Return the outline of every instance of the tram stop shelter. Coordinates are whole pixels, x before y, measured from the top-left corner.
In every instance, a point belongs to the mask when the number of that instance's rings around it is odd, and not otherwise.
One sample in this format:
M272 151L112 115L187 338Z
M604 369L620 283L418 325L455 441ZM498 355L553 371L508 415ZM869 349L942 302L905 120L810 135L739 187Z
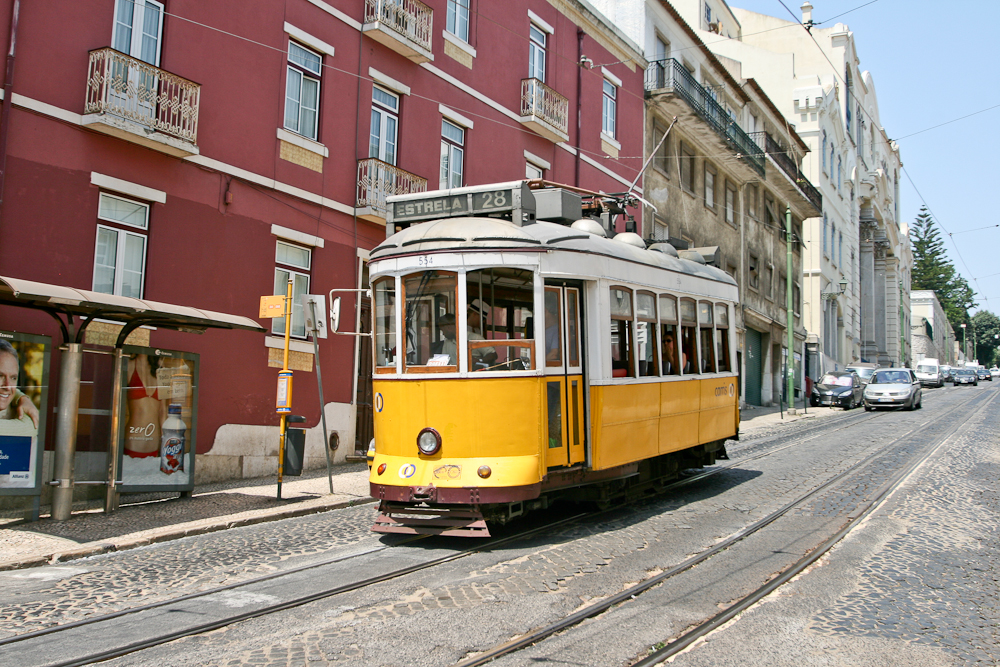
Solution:
M247 317L198 309L192 307L144 300L13 278L0 276L0 305L17 306L46 312L58 322L62 337L55 439L52 519L67 520L71 512L74 483L73 472L76 444L84 334L89 324L97 319L119 323L122 327L114 347L114 374L107 476L104 512L114 511L118 505L118 435L122 414L122 382L124 355L122 347L129 334L143 325L192 333L202 333L211 328L265 332L264 327Z

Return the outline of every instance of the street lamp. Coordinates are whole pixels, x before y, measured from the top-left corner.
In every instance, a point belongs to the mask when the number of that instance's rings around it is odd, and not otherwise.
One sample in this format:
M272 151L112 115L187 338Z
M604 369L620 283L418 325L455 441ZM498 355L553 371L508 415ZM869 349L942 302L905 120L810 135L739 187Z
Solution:
M967 324L963 323L959 325L963 330L963 354L967 362L968 359L968 354L966 338L966 330Z
M840 295L845 293L848 285L848 282L846 278L842 278L839 282L839 291L821 292L822 298L826 300L833 300L839 297Z

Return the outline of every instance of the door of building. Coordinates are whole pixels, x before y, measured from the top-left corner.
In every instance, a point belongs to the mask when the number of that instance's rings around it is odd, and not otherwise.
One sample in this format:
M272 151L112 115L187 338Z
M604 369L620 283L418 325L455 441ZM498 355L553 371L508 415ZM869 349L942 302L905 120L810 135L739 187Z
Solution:
M547 450L546 467L570 466L584 461L586 454L585 399L583 367L582 326L583 322L580 286L563 282L546 281L545 291L544 336L544 358L538 362L544 364L546 375Z
M746 403L753 405L762 405L761 392L763 363L762 333L749 327L746 331L746 341L747 345L746 358Z
M112 45L116 50L142 61L156 68L160 66L161 43L164 9L163 5L153 0L116 0ZM158 75L147 68L131 67L117 62L113 67L112 84L108 94L114 104L122 108L126 115L137 120L155 118L158 89Z

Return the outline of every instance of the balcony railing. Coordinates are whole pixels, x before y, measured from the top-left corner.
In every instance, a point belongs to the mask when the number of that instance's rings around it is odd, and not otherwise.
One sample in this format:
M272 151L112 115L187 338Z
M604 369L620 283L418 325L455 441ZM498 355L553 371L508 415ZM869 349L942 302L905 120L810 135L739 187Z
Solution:
M85 109L84 114L107 114L120 117L156 131L171 135L193 144L197 144L197 137L200 95L200 85L110 48L104 48L90 52Z
M799 168L787 149L782 147L768 132L756 132L751 135L756 144L764 147L765 151L786 174L792 180L796 183L804 194L817 209L822 209L822 195L808 180Z
M526 117L534 117L542 121L562 135L561 140L565 141L568 131L569 100L538 79L534 78L522 79L521 86L521 107L520 114L523 122Z
M645 79L645 91L658 92L669 90L679 95L731 145L743 160L762 176L764 175L764 155L760 147L744 132L721 104L715 99L710 91L700 84L682 64L673 59L652 61L647 68Z
M376 158L367 158L358 161L358 179L357 208L371 208L374 217L385 219L387 211L386 197L396 195L423 192L427 191L427 180Z
M432 25L433 11L426 5L418 0L365 0L365 16L364 23L369 24L378 24L396 33L401 37L418 45L427 52L431 51Z

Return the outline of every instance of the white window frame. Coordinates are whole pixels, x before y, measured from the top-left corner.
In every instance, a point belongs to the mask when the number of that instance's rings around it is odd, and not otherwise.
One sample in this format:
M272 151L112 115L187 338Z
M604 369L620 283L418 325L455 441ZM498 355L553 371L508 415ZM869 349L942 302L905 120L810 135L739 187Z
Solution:
M119 19L120 11L127 12L128 7L132 7L132 23L128 28L131 32L128 50L117 49L133 57L141 60L143 38L145 34L142 29L145 23L144 19L146 6L151 6L157 8L159 12L159 19L156 37L156 53L152 61L143 60L156 67L159 67L162 48L162 32L165 9L163 4L154 0L115 0L112 46L117 48L121 29Z
M528 78L534 78L544 83L546 75L547 41L547 31L534 22L529 22L529 74Z
M97 260L101 228L117 234L114 264L110 266L114 273L112 294L122 296L123 278L124 273L123 266L126 242L129 237L140 239L142 243L142 255L138 295L123 295L141 299L144 293L145 267L148 251L149 204L122 197L118 195L102 192L99 199L97 219L113 224L98 224L95 236L94 259L94 272L92 283L92 287L97 291L96 279L98 267ZM115 199L139 206L145 210L144 225L136 224L100 215L100 200L104 198ZM140 229L144 233L135 233L126 228Z
M440 189L448 189L462 186L464 182L464 170L465 134L467 129L445 118L442 118L441 151L441 160ZM444 131L446 124L461 131L462 138L460 143L445 136ZM456 162L459 166L458 171L454 167ZM454 181L457 174L457 183Z
M313 248L303 246L278 239L275 248L275 270L274 275L276 292L280 272L284 272L297 278L303 278L305 282L304 288L301 294L309 293L311 281L311 265ZM302 339L306 338L304 308L293 286L293 301L291 305L291 316L292 314L290 336L295 338ZM278 260L278 250L280 246L287 246L307 252L307 261L305 265L300 265ZM272 333L283 336L285 330L284 317L272 319ZM302 333L296 333L296 326L300 326ZM279 294L287 295L287 288ZM287 277L283 282L287 285Z
M398 158L398 139L400 96L382 86L373 86L369 148L369 157L376 158L388 164L396 165ZM376 98L376 90L393 99L396 103L394 109L386 103ZM391 128L392 138L391 142L387 139ZM388 149L390 142L392 147L391 155ZM374 133L378 123L378 135Z
M716 180L717 172L707 161L704 163L703 186L703 194L705 206L714 210L716 204L715 200Z
M288 39L286 87L285 92L285 115L282 126L287 130L314 141L318 141L318 129L320 114L320 104L322 89L322 68L323 54L294 40ZM306 80L315 83L316 89L316 108L311 110L314 114L314 119L311 127L303 128L303 112L302 95L303 85ZM291 59L293 46L302 50L318 59L320 65L314 70ZM297 99L290 97L290 86L295 79L299 84L299 94ZM294 125L290 121L289 106L290 102L296 106Z
M617 92L618 88L615 83L604 77L602 89L602 133L612 138L616 138L617 98Z
M448 0L447 7L446 30L459 39L467 43L469 42L470 8L471 0Z

